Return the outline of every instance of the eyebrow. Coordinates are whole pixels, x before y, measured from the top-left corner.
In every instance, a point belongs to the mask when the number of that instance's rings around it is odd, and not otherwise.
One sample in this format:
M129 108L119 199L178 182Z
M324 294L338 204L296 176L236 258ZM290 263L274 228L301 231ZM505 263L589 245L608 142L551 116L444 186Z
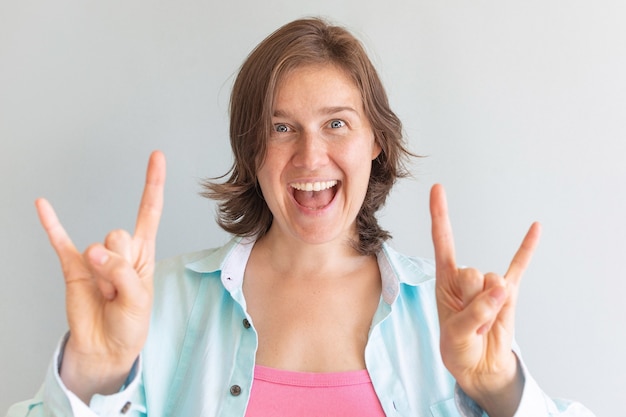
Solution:
M357 115L360 115L358 111L352 107L348 106L331 106L329 107L325 107L319 110L318 114L319 113L323 115L330 115L346 111L354 113ZM288 117L290 112L278 109L273 112L273 117Z

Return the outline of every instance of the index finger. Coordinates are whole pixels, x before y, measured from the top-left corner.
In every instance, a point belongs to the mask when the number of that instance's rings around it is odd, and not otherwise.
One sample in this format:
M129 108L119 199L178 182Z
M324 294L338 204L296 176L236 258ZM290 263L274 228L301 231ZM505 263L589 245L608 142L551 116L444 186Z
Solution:
M71 239L60 222L51 204L45 198L38 198L35 203L38 215L41 223L47 235L52 246L57 254L57 255L64 269L70 261L71 257L76 255L78 252Z
M432 237L435 253L435 258L437 270L456 270L455 252L453 234L451 224L449 218L445 191L442 185L436 184L431 188L430 201L430 209L432 225Z
M151 241L156 239L159 224L163 206L163 201L164 187L166 172L166 164L164 154L160 151L156 151L151 154L147 169L146 180L137 218L135 230L135 237L145 240Z

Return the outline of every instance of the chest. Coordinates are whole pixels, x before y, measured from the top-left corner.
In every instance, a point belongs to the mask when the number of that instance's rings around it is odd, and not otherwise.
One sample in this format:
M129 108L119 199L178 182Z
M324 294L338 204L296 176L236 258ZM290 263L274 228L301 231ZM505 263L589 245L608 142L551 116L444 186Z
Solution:
M244 292L247 302L247 308L258 335L257 363L265 366L296 371L323 372L332 372L365 369L364 352L373 316L380 299L380 280L375 276L345 278L355 282L338 284L330 281L318 282L313 280L296 282L268 283L248 281L249 285L244 284Z
M246 304L238 291L229 294L217 278L205 277L184 282L190 284L188 289L170 278L157 287L157 299L161 299L151 327L151 334L143 354L143 377L146 399L151 414L168 416L183 415L224 416L243 416L253 383L255 356L265 351L272 352L271 345L257 339L256 318L245 315L252 302L246 294ZM373 321L377 324L370 329L365 354L368 372L382 406L388 416L413 415L429 415L431 407L452 404L454 383L441 362L438 352L438 335L435 305L434 281L421 286L420 290L403 287L393 307L381 301ZM327 349L345 361L347 355L335 343ZM297 351L296 360L306 359L307 350ZM268 304L276 303L277 299L271 297L265 300ZM240 396L233 394L232 387L239 387ZM435 415L456 416L459 414L444 412ZM247 325L246 317L255 323L253 328ZM313 359L317 357L316 349L311 349ZM359 309L361 302L350 308ZM293 298L297 311L297 300L303 299ZM281 292L271 292L278 297ZM266 332L260 330L260 337Z

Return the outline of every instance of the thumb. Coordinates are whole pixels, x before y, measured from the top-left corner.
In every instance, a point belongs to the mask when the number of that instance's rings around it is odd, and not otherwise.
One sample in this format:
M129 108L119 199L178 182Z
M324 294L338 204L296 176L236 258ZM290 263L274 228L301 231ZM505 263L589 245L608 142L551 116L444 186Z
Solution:
M504 286L498 285L484 291L477 296L455 317L450 325L450 331L460 339L472 336L476 334L483 334L489 331L492 325L499 313L507 298L507 291Z
M94 244L88 248L85 254L86 261L91 271L97 286L104 298L110 301L117 299L124 304L134 304L141 301L140 297L141 291L141 284L136 272L132 265L122 256L108 249L101 244Z

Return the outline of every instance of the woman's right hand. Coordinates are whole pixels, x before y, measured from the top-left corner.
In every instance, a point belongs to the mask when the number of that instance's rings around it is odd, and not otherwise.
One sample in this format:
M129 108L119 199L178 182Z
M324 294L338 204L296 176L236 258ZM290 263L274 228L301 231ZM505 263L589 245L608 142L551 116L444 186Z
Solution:
M114 230L107 235L103 244L98 243L91 245L82 255L76 248L58 219L51 205L44 199L37 199L36 206L40 220L60 260L66 284L66 306L70 335L65 347L60 373L64 384L83 401L88 404L93 394L111 394L117 392L125 381L147 338L153 295L153 277L155 261L155 242L163 205L163 195L165 176L165 158L161 152L156 151L151 155L147 170L146 181L133 236L122 230Z

